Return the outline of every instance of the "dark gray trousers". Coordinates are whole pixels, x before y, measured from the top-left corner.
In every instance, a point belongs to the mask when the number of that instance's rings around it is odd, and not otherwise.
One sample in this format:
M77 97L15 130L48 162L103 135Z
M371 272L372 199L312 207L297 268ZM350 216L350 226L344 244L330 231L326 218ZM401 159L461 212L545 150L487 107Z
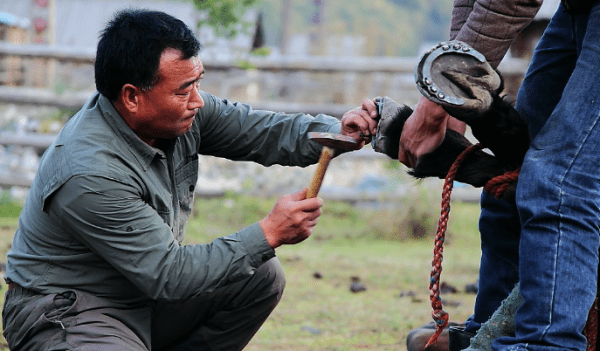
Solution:
M278 303L285 286L285 279L279 260L273 258L261 266L251 278L222 287L210 293L179 302L154 302L140 306L125 306L79 291L69 291L59 294L42 295L27 289L17 287L7 292L2 313L3 333L12 351L70 350L101 351L119 351L234 350L240 350L244 348L261 326Z

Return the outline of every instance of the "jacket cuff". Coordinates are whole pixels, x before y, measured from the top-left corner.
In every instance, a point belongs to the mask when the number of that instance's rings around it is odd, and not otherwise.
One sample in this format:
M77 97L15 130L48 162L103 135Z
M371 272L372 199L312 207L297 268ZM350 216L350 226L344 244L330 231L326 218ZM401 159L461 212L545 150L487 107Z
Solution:
M341 121L340 123L336 123L331 125L328 129L327 132L335 134L341 134Z
M276 256L275 251L268 243L260 226L259 222L255 222L255 223L244 229L242 231L243 242L247 252L251 260L251 264L256 268L272 258Z

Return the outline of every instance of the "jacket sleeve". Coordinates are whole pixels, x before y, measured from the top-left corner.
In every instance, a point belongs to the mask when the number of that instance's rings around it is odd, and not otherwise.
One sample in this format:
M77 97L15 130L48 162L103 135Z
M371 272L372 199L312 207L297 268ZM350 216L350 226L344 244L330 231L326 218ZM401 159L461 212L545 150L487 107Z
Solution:
M463 41L483 54L494 68L498 66L516 37L533 19L542 5L542 0L454 0L451 28L450 39Z
M131 283L151 299L180 300L211 291L217 288L248 277L265 261L275 256L275 252L268 244L258 222L238 232L216 239L212 243L180 246L174 239L170 228L159 216L155 210L141 198L136 187L114 179L85 175L73 177L53 197L52 216L60 219L63 228L93 253L81 248L71 254L55 258L55 264L62 260L76 271L80 268L77 274L65 279L79 281L82 289L89 289L99 296L134 298L136 291L130 288ZM76 246L75 243L65 244L65 251Z
M198 113L197 130L200 146L198 153L236 160L253 161L266 166L276 164L294 166L307 166L317 162L322 146L308 139L308 132L326 132L339 133L341 129L340 122L337 118L321 114L314 116L302 113L289 113L255 110L251 106L241 103L235 103L201 92L205 105Z

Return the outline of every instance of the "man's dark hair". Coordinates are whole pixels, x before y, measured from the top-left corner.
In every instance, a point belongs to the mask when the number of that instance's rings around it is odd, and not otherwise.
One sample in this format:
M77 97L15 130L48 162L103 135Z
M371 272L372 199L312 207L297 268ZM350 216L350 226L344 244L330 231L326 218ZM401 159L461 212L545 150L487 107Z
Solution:
M176 49L182 52L182 59L187 59L195 56L199 53L201 46L194 34L182 21L162 12L136 9L129 9L118 12L101 33L97 49L95 64L95 75L96 89L110 100L115 102L124 84L131 84L142 90L150 89L159 81L158 70L161 55L165 49L170 48Z

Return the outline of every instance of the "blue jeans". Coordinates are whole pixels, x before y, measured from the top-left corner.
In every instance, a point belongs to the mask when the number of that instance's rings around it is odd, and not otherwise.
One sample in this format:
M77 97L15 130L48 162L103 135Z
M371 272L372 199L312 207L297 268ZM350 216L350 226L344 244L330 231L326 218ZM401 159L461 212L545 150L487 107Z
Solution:
M499 200L484 191L481 197L481 213L479 221L479 229L481 237L481 257L479 275L478 292L475 304L474 313L469 319L466 324L465 330L474 333L480 328L481 324L487 321L498 308L503 300L507 297L518 282L518 271L519 261L518 249L520 233L520 224L516 208L513 204L503 200Z
M498 301L498 292L509 291L516 278L513 265L518 262L518 277L524 302L515 315L516 336L499 338L492 344L494 350L585 350L586 340L581 334L597 290L600 201L600 102L600 67L597 63L600 59L600 5L596 4L589 15L570 16L560 7L551 21L537 47L517 98L517 110L529 121L532 138L532 144L523 163L517 188L517 207L506 206L505 211L495 211L493 200L482 197L482 256L480 278L480 292L477 299L473 323L484 321L491 308ZM513 228L515 223L520 223L520 241L518 232L507 233L507 227ZM507 279L512 274L515 279Z

